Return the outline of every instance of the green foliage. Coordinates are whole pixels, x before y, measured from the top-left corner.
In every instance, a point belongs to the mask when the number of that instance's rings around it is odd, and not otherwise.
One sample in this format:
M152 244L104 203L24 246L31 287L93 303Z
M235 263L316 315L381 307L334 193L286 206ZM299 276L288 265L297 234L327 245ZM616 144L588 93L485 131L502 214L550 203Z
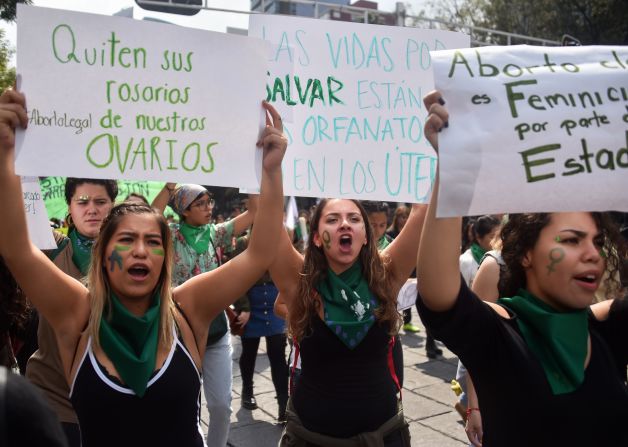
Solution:
M16 18L16 4L19 3L28 4L32 4L32 0L0 0L0 19L7 21L14 21Z
M603 44L610 45L628 45L628 1L624 0L439 0L432 0L431 4L432 10L439 19L488 28L522 35L559 41L565 33L578 38L583 45ZM492 43L505 44L502 37L492 36Z
M0 28L0 92L1 92L8 88L13 86L15 82L15 67L9 67L9 63L14 51L5 37L5 30Z

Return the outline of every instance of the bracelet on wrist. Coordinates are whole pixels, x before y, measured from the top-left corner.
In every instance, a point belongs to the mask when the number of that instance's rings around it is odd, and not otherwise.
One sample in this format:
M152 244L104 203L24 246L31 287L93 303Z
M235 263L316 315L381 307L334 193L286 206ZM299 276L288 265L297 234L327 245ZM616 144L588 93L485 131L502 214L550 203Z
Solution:
M471 407L473 408L467 408L466 413L467 419L470 416L473 411L481 412L480 411L480 409L476 407Z

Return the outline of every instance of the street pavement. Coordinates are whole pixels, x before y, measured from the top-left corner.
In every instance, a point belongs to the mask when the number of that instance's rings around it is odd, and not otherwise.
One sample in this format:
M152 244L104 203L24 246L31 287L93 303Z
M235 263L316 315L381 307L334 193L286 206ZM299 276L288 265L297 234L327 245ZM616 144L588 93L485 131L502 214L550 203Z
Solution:
M418 334L401 334L404 353L404 372L403 401L405 416L409 422L412 441L412 446L429 447L459 447L468 445L461 419L453 407L456 397L450 387L450 380L456 376L457 358L439 343L444 352L444 356L432 361L425 356L425 331L413 309L413 322L422 328ZM265 352L265 342L261 341L256 364L254 380L255 384L255 395L260 409L251 411L242 408L240 403L241 381L238 360L241 352L240 337L232 337L234 347L233 362L233 394L231 428L228 445L232 447L276 447L283 427L277 424L277 407L268 359ZM203 431L207 433L208 414L203 397L202 416ZM212 447L211 439L207 446Z

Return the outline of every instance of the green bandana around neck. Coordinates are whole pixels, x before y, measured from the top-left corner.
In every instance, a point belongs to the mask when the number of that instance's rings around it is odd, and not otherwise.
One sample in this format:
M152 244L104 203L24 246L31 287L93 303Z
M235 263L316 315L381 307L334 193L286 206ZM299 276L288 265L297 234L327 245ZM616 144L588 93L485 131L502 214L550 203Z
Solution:
M377 243L377 247L378 251L380 251L384 249L389 245L390 245L390 241L388 239L385 234L380 238L378 239Z
M182 221L179 226L181 232L186 242L199 254L207 252L209 247L211 235L211 225L203 225L198 227L190 225Z
M360 261L353 264L350 268L338 275L328 268L327 277L318 283L315 287L323 299L324 309L324 322L332 331L348 348L352 349L359 345L368 332L375 320L373 312L377 306L377 302L370 292L367 282L362 275Z
M83 275L87 275L91 259L92 250L95 240L81 234L74 228L69 232L68 236L71 242L73 251L72 254L72 260Z
M517 316L516 321L526 343L530 349L541 363L554 395L569 393L575 391L582 383L584 379L584 365L588 349L588 315L586 309L563 312L556 310L536 297L526 290L520 288L517 295L511 298L500 298L498 302L514 312Z
M470 248L471 252L472 255L477 264L479 265L484 255L487 251L488 250L483 249L479 244L475 243L473 243Z
M113 364L125 384L134 391L137 396L142 397L145 393L148 382L155 368L158 344L158 334L160 318L160 293L159 288L153 296L151 305L142 317L138 317L129 312L120 302L116 295L112 292L110 296L111 308L111 317L108 321L109 309L106 305L101 320L99 333L100 345Z

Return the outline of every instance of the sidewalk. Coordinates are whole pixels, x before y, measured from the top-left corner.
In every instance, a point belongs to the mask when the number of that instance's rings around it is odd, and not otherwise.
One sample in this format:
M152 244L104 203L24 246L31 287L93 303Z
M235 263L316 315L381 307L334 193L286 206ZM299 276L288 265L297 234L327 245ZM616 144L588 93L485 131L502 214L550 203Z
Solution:
M402 334L402 343L404 347L404 375L403 398L405 415L410 424L412 446L439 447L458 447L467 446L468 442L459 416L452 406L456 398L450 387L450 380L456 376L457 358L443 346L444 357L434 360L428 359L424 353L425 331L423 328L418 334ZM261 342L256 364L255 393L259 409L252 411L241 408L240 403L241 382L238 361L241 350L240 337L233 337L234 350L233 361L233 410L229 446L234 447L276 447L282 427L276 423L277 408L264 341ZM203 432L207 432L208 413L203 399L202 414ZM415 310L413 316L413 323L422 326ZM212 447L211 439L207 446Z

